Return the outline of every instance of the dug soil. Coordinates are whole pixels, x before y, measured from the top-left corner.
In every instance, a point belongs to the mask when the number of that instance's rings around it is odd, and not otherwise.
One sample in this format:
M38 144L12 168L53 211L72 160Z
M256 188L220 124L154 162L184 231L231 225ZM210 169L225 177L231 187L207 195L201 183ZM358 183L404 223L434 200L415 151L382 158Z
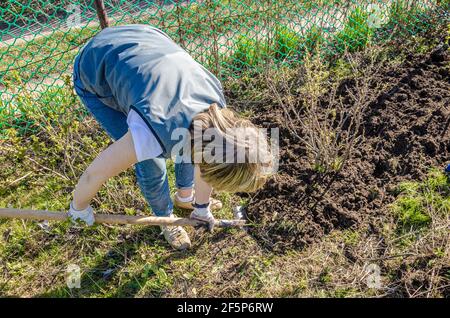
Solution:
M248 229L261 245L273 251L283 252L293 248L298 249L319 239L334 229L344 229L364 225L373 232L382 230L375 223L389 214L389 205L396 199L392 190L402 181L421 179L431 167L444 167L444 163L450 159L450 101L449 53L445 47L437 47L430 53L423 55L410 54L401 65L383 67L373 74L373 82L385 83L387 88L373 96L366 96L372 100L364 115L364 139L354 150L351 157L339 173L320 174L310 168L305 147L285 127L285 116L278 105L270 105L255 113L254 122L264 127L280 127L280 163L278 173L251 200L247 209L248 218L256 225ZM338 91L343 97L354 88L354 81L343 80ZM299 125L298 131L303 132Z

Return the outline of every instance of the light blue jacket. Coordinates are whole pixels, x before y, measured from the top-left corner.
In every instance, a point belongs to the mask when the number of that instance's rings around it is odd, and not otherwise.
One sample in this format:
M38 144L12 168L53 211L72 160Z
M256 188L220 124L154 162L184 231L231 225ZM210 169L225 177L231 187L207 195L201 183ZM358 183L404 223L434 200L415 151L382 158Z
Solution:
M77 57L76 65L80 69L76 70L85 89L94 94L105 104L126 114L133 108L143 118L161 145L164 157L169 157L173 147L179 140L171 140L172 132L177 128L184 128L188 129L195 115L207 109L211 103L215 103L224 108L226 103L221 84L217 78L205 68L194 60L191 56L159 29L146 25L129 25L106 28L87 43Z

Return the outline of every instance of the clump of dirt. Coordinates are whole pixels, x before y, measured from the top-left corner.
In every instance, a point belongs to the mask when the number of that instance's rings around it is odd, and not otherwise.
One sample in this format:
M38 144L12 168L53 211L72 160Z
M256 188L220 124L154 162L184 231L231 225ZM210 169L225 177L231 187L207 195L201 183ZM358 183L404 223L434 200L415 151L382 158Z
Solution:
M387 89L377 96L367 96L375 102L370 104L364 116L364 139L356 148L342 170L336 174L317 173L309 167L306 149L285 127L283 112L278 106L270 106L255 113L254 121L261 126L280 128L280 163L278 172L261 191L257 192L248 205L248 218L256 224L249 232L263 245L271 250L280 252L294 248L300 248L317 240L334 229L348 228L366 222L373 231L378 231L375 226L370 226L371 220L382 217L388 210L388 206L395 199L391 190L401 181L422 178L430 167L441 167L450 157L450 99L449 54L446 48L440 47L425 55L409 55L402 65L383 67L373 76L373 81L387 84ZM354 89L354 81L344 79L338 90L343 97Z

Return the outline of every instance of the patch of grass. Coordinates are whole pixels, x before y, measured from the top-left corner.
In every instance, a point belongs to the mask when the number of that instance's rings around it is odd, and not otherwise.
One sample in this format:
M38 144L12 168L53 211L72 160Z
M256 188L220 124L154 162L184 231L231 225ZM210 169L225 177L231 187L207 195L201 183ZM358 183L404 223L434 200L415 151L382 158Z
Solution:
M267 56L268 51L267 42L259 41L255 39L251 38L247 36L240 36L237 41L235 46L235 50L230 58L231 63L236 69L241 70L246 69L251 67L255 67L261 64L265 56Z
M302 43L302 47L306 54L310 53L311 54L318 52L321 49L325 42L324 34L324 30L322 28L315 26L313 26L305 32Z
M396 0L391 4L387 13L389 21L376 31L376 37L378 41L389 40L393 38L403 37L405 38L412 35L415 36L435 27L437 23L443 19L443 13L445 10L445 4L441 3L437 5L437 4L424 3L404 0Z
M424 18L426 17L424 8L418 3L413 1L399 0L395 0L392 4L389 11L389 24L397 24L401 27L413 32L422 29L427 23Z
M300 36L293 30L286 26L280 26L276 28L274 38L274 56L275 60L279 62L283 62L289 59L292 59L297 52L298 54L300 42Z
M397 195L399 196L393 206L394 213L399 222L400 230L405 231L419 229L426 227L431 223L434 215L450 215L450 184L443 172L433 169L424 181L412 182L404 182L399 185L396 190Z
M356 231L352 230L346 230L342 232L345 244L352 246L354 246L359 243L360 237L360 233Z
M75 121L82 119L88 112L84 109L78 106L77 98L72 89L71 84L60 87L56 86L49 87L40 92L36 92L30 91L20 79L18 79L19 84L18 94L15 96L14 101L0 108L0 137L5 135L7 129L12 128L20 135L26 135L38 130L48 130L57 126L61 128L63 133Z
M396 203L396 213L399 220L403 228L411 229L417 229L426 226L431 222L431 218L424 208L423 198L419 197L403 197L398 199Z
M329 268L326 268L320 273L319 278L319 282L325 285L331 283L333 281L333 277L331 273Z
M335 48L338 53L341 54L346 51L350 52L354 52L359 51L365 47L370 41L375 31L370 27L368 17L369 19L369 14L362 8L358 8L351 12L348 18L342 31L339 32L335 37Z
M25 82L33 80L39 83L50 74L56 74L58 77L65 73L70 67L79 48L89 39L98 32L98 28L86 27L82 29L74 29L66 31L56 31L44 36L37 34L32 38L24 41L0 48L0 74L2 78L2 82L5 86L18 84L14 71L20 73L20 78L21 82Z

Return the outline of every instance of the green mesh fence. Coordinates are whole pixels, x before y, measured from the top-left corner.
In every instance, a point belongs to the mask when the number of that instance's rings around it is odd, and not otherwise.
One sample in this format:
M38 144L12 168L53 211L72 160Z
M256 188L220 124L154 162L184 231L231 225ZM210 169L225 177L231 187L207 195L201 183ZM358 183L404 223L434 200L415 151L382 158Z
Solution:
M448 17L448 1L377 0L372 1L340 0L296 1L290 0L256 0L154 1L105 0L104 4L109 18L110 26L135 23L154 25L165 31L200 62L206 66L222 79L264 66L300 62L307 51L319 49L331 56L362 49L371 41L381 41L399 34L414 34L439 23L444 23ZM36 0L8 0L0 3L0 133L11 127L26 131L35 126L31 116L35 111L46 112L47 116L60 120L69 109L57 106L70 104L69 98L76 104L71 88L71 75L73 60L83 44L101 30L94 1L58 0L54 1Z

